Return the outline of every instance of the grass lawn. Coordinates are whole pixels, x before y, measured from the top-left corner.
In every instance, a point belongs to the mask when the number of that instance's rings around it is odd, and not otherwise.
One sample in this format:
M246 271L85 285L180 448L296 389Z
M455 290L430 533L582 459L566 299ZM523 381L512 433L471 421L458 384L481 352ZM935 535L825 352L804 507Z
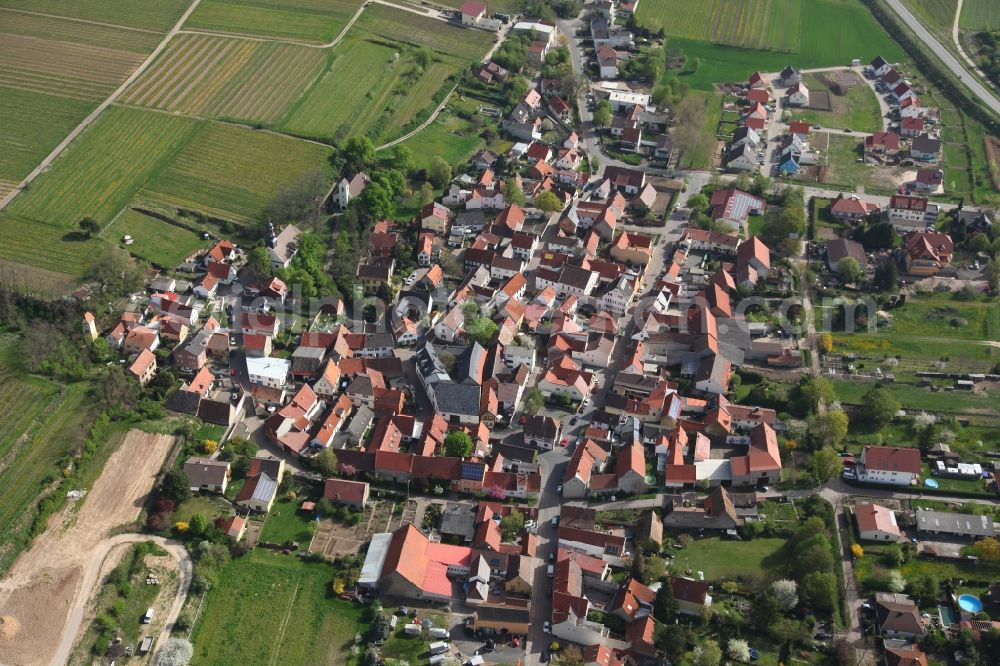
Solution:
M994 392L982 393L932 391L912 385L896 384L888 384L885 389L898 401L904 409L921 410L937 413L986 415L1000 416L997 408L1000 403L1000 394ZM839 380L831 380L841 402L853 405L859 405L863 403L864 396L871 387L871 383Z
M993 0L966 0L963 5L960 23L961 28L972 30L995 30L1000 29L1000 6Z
M192 516L197 513L204 515L210 522L219 516L232 514L230 507L217 497L209 494L203 495L194 495L177 506L171 517L172 523L181 522L190 522Z
M235 559L220 571L219 582L206 596L203 609L191 637L194 648L193 665L282 663L289 664L344 664L348 659L350 646L356 633L364 631L361 624L364 609L360 605L341 600L332 595L330 584L335 576L335 570L327 564L305 562L293 555L282 555L258 548L242 558Z
M818 133L811 144L816 148L826 153L827 172L825 182L831 188L841 188L852 193L857 185L864 185L866 192L887 192L895 188L902 179L903 169L888 167L878 167L870 166L859 160L863 160L863 145L861 137Z
M161 267L170 268L176 266L197 250L209 244L197 234L187 229L170 224L132 209L126 209L116 218L114 222L102 231L102 236L110 242L119 242L124 235L131 235L135 242L129 246L123 246L134 256L145 259Z
M935 336L973 340L1000 340L1000 304L994 299L969 301L957 300L950 294L934 294L921 294L916 299L910 298L902 307L891 310L891 324L885 330L893 334L930 337Z
M261 540L272 543L299 542L303 547L307 545L311 537L309 530L310 521L306 515L298 511L298 500L279 499L274 504L265 521L261 536Z
M749 541L723 540L718 537L695 539L685 548L674 552L671 569L678 572L683 572L690 568L695 576L698 571L703 571L707 580L716 580L725 576L737 576L741 574L758 573L762 571L779 569L786 564L780 551L786 540L778 538L757 538Z
M484 142L470 123L449 111L452 105L452 101L447 108L428 126L402 143L412 151L418 168L428 168L434 156L439 156L452 165L464 163Z
M859 78L857 84L847 90L845 95L835 95L830 89L826 80L822 74L806 74L804 80L810 91L829 91L832 107L831 111L808 109L792 111L793 120L803 120L810 123L838 129L848 127L860 132L875 132L883 128L878 101L872 89Z

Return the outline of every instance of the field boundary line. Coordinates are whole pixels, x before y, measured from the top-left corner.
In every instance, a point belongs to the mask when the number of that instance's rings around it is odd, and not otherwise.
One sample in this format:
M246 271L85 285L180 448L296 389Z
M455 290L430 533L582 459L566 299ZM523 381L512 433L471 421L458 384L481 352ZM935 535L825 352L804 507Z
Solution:
M290 600L288 608L282 620L278 635L274 645L276 651L269 661L271 665L275 664L280 654L280 648L285 634L292 610L295 606L295 602L298 590L301 584L301 578L296 581L295 588L290 596Z
M52 150L48 156L9 193L0 202L1 211L23 190L51 165L53 161L87 129L136 80L145 72L165 49L173 37L179 33L181 27L198 6L201 0L193 0L191 4L157 46L120 86L97 107Z
M90 20L40 12L4 7L0 7L0 12L4 12L3 11L56 19L80 23L100 26L129 31L160 35L165 33L160 31L126 26L110 23Z
M271 37L265 37L241 33L194 29L184 29L177 31L182 34L193 34L210 36L227 37L262 42L271 42L316 49L330 49L336 46L346 35L349 30L360 17L364 10L367 3L363 3L337 35L329 42L320 44L285 38ZM381 4L388 4L373 0L369 1Z

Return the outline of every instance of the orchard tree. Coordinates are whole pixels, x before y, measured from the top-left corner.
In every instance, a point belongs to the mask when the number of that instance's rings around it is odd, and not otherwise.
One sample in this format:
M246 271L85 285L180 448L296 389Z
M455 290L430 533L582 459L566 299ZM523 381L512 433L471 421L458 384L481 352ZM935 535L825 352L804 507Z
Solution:
M441 188L451 182L453 173L452 167L449 163L439 156L434 156L427 171L428 178L435 187Z
M839 448L842 444L847 435L849 422L847 414L841 410L831 410L821 414L815 414L808 419L808 427L810 439L814 446L818 448L825 447Z
M602 128L610 126L612 117L612 107L609 101L602 99L597 104L593 116L593 120L595 124Z
M89 238L100 231L100 225L93 217L85 217L79 221L78 225L82 232Z
M730 659L741 662L746 663L750 661L751 654L749 645L746 640L734 638L728 641L727 648L727 655Z
M692 663L696 666L717 666L721 663L722 653L721 649L716 641L708 639L701 642L692 652Z

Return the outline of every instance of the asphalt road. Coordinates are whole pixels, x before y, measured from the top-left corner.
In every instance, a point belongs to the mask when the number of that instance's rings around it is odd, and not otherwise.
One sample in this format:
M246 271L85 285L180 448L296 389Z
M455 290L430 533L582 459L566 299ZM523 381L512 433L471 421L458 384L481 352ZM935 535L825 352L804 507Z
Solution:
M885 0L893 10L914 32L927 48L929 48L946 67L954 75L995 114L1000 115L1000 101L969 71L939 42L932 35L919 21L910 10L906 8L900 0Z

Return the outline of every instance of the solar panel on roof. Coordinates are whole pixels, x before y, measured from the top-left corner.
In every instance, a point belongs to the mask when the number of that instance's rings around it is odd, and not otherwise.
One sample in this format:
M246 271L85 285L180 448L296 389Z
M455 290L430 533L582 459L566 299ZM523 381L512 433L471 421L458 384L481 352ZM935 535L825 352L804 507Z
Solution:
M266 475L262 474L254 491L253 498L260 501L268 501L274 494L276 486L276 482Z
M461 478L464 480L480 480L483 476L483 468L479 465L467 463L462 463Z

